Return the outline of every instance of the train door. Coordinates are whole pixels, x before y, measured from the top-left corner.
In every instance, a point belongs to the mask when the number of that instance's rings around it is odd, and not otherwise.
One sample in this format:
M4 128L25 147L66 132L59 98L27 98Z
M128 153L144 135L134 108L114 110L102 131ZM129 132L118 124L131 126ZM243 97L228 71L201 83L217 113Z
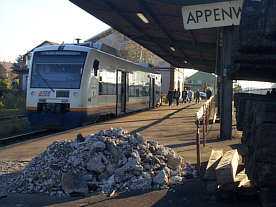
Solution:
M121 113L125 113L126 111L128 99L128 73L118 70L116 76L116 115L118 115Z
M91 70L91 76L89 92L88 101L88 105L94 107L98 105L98 101L99 85L98 77L99 73L99 62L98 60L94 60L93 64L93 68Z
M94 107L97 106L98 102L98 97L99 87L98 83L99 85L98 79L96 77L92 76L91 78L90 85L90 89L88 94L90 94L90 96L88 98L88 103L89 105Z
M155 86L155 78L150 78L150 84L151 82L150 87L150 95L149 108L154 108L156 106L156 102L155 89L156 91Z

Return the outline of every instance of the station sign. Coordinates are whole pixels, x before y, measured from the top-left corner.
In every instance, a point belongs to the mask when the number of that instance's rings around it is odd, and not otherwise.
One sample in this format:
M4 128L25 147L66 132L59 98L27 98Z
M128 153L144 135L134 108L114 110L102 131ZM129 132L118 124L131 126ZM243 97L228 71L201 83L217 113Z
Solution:
M220 27L235 25L239 25L241 16L243 0L235 0L233 1L222 2L207 4L202 4L190 6L186 6L182 7L182 12L184 27L184 29L189 30L205 28Z

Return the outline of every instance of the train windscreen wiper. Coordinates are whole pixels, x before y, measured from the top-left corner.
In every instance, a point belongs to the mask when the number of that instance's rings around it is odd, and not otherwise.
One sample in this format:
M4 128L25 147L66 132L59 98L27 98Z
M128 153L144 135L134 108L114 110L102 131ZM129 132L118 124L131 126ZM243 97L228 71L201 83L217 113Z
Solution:
M38 74L40 78L44 81L48 88L51 89L52 92L56 92L54 90L50 85L46 79L42 77L42 76L38 71L37 75Z

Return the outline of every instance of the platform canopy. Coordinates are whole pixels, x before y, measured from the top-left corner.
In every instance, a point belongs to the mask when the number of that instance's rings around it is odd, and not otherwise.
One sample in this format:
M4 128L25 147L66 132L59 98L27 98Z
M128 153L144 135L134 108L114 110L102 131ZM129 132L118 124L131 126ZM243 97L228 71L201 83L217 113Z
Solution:
M216 68L217 42L219 36L218 27L204 29L184 30L182 11L183 6L188 6L213 3L226 2L230 0L69 0L73 3L110 26L143 46L168 62L173 66L178 67L195 69L206 72L219 74L220 70ZM251 80L272 81L276 80L274 67L269 66L267 71L262 64L251 63L253 60L247 57L246 53L239 56L242 58L240 62L245 62L246 64L241 64L234 68L231 78L236 79ZM243 59L244 54L246 60ZM250 64L247 64L249 60Z
M184 29L182 13L182 6L188 5L219 2L223 0L70 0L70 1L94 16L143 46L162 58L172 65L176 67L191 68L207 72L215 72L216 50L217 28L194 30L190 30L188 31ZM146 19L140 18L141 13Z

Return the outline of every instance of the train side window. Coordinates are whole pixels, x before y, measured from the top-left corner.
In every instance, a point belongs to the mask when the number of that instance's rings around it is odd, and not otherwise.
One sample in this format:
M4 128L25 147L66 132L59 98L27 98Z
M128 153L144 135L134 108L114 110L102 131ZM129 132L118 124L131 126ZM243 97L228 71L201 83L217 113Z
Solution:
M93 63L94 75L94 76L98 76L97 75L99 68L99 62L96 58Z

